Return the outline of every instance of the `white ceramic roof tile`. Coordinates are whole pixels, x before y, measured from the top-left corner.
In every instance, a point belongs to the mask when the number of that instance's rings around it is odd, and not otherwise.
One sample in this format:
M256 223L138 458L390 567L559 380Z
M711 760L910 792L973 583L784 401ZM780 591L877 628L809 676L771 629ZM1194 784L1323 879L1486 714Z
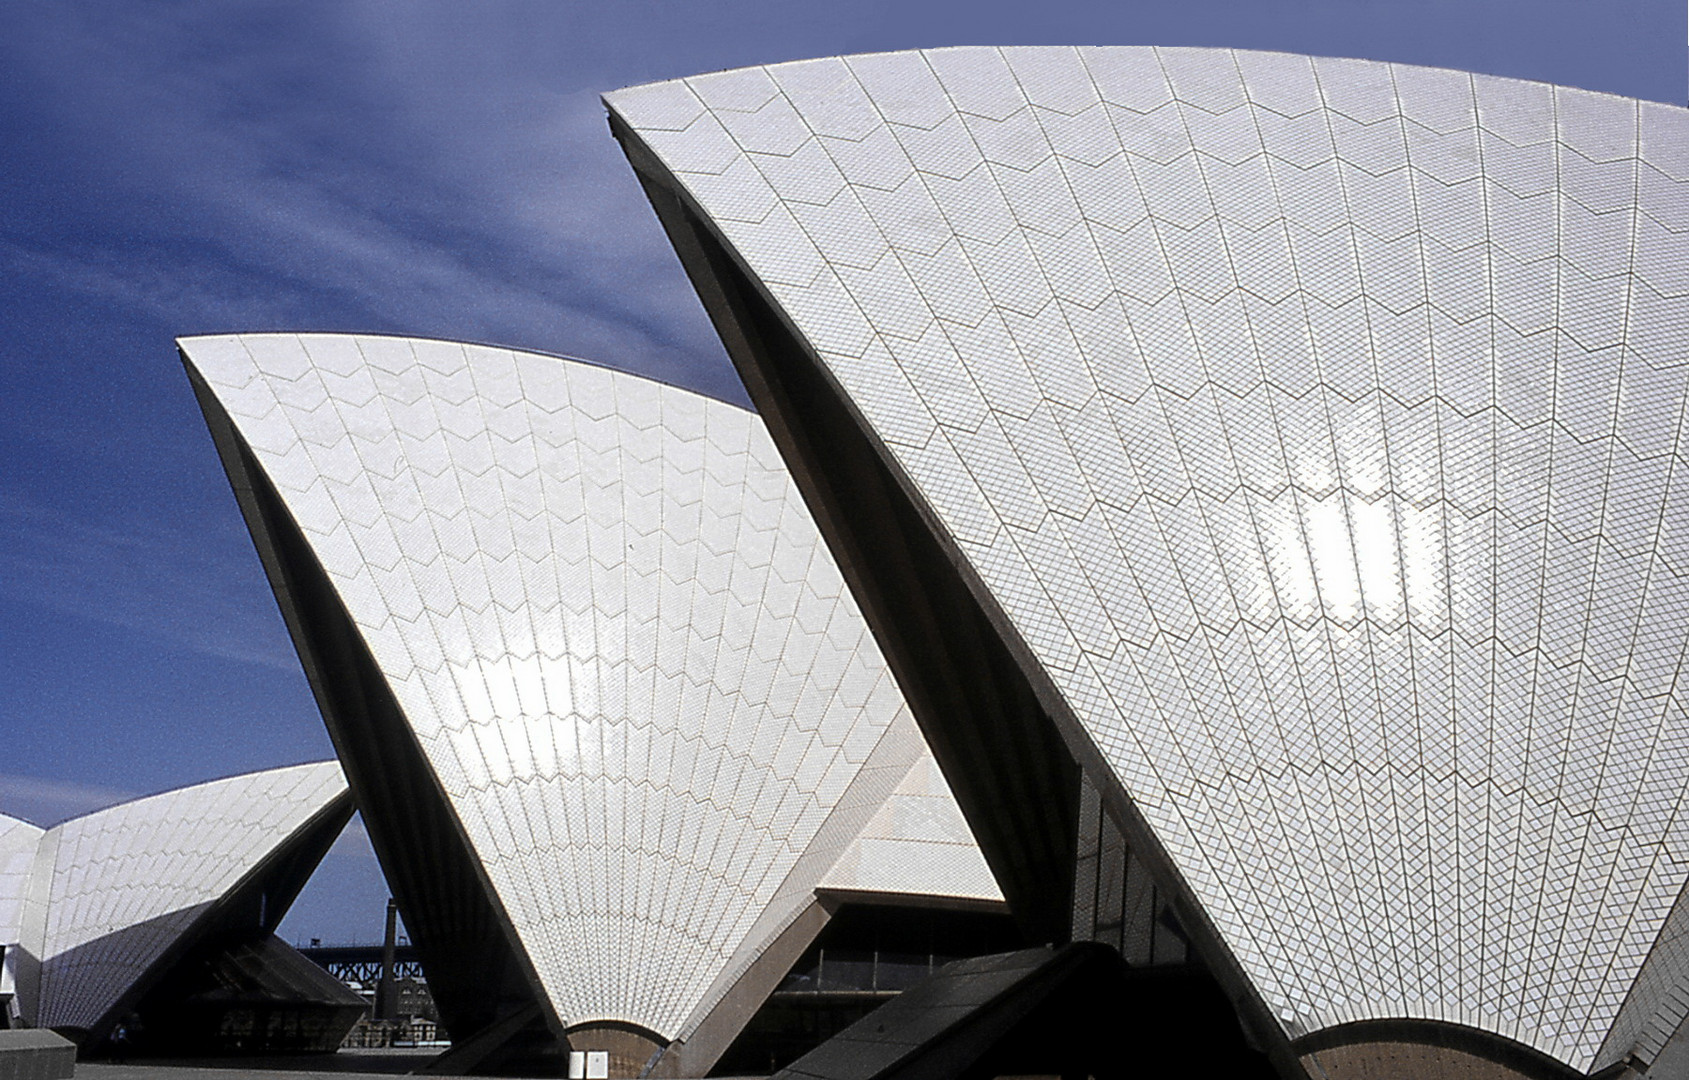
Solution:
M28 822L0 814L0 946L16 945L20 940L24 902L30 878L30 871L44 830Z
M184 340L184 350L214 391L254 403L253 384L325 406L282 414L300 426L254 447L264 469L289 461L299 445L334 477L302 471L272 476L382 668L563 1022L626 1021L680 1039L794 914L924 748L881 657L760 421L747 411L636 377L573 361L451 343L365 337L259 335ZM720 167L699 180L723 199L802 200L817 191L782 165L751 166L733 147L767 155L801 151L800 121L765 74L747 73L669 89L641 115ZM911 891L980 892L983 863L971 841L944 846L952 869L907 879ZM798 203L742 237L749 243L817 221ZM792 73L812 96L849 75L838 66ZM764 166L777 174L768 189L753 181ZM653 979L651 958L662 957L667 975ZM813 272L776 275L806 285ZM356 401L333 396L356 385Z
M298 831L347 790L338 762L323 762L275 769L228 778L129 802L65 822L46 832L39 843L56 851L48 890L38 1009L37 1026L87 1027L95 1023L173 942L273 852L296 837Z
M1638 1032L1658 1030L1682 961L1649 954L1689 868L1659 853L1689 851L1680 755L1667 759L1685 644L1689 527L1679 459L1689 333L1682 236L1689 235L1689 116L1683 109L1464 73L1221 49L963 48L761 68L776 85L829 76L826 100L791 99L811 131L890 132L855 152L830 214L738 247L896 458L1049 672L1288 1033L1373 1017L1455 1018L1519 1040L1586 1072L1624 1058ZM679 95L666 83L606 97L713 219L731 207L689 176L734 165L714 144L690 150L640 120ZM942 273L878 250L920 205L923 250L946 252ZM1290 776L1331 796L1330 811L1278 791L1250 802L1258 778ZM767 276L796 251L838 271L809 286ZM922 185L889 201L862 176L909 177ZM916 414L937 420L938 438L897 426ZM1440 887L1457 858L1460 888Z
M824 888L902 894L949 896L999 901L1003 898L930 752L917 760L884 803L873 814L856 838L847 846L819 884Z

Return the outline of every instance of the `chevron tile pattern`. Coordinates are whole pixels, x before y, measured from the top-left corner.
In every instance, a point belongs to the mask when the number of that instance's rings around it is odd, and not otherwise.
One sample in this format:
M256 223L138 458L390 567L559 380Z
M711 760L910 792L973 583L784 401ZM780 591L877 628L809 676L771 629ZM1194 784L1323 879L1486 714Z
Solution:
M759 419L738 407L582 362L478 346L382 337L250 335L187 339L182 344L285 501L385 675L563 1024L616 1020L682 1039L809 899L816 885L925 750L900 693Z
M1587 1072L1623 1058L1646 1027L1681 1020L1681 961L1643 970L1689 872L1689 722L1679 681L1689 609L1689 473L1680 444L1689 372L1689 111L1601 94L1442 70L1214 49L964 48L799 62L632 88L605 98L785 310L1035 652L1289 1036L1363 1018L1420 1017L1473 1025L1516 1039Z

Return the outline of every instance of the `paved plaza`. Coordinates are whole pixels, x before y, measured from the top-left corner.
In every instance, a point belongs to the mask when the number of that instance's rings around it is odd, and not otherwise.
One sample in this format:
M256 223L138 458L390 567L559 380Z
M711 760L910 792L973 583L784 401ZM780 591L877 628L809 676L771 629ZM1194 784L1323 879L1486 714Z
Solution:
M412 1074L424 1068L438 1053L438 1049L397 1049L343 1050L331 1055L304 1055L254 1059L218 1059L154 1061L119 1064L81 1062L76 1067L76 1080L255 1080L313 1080L319 1078L354 1080L359 1077L387 1077ZM726 1080L753 1080L750 1076Z

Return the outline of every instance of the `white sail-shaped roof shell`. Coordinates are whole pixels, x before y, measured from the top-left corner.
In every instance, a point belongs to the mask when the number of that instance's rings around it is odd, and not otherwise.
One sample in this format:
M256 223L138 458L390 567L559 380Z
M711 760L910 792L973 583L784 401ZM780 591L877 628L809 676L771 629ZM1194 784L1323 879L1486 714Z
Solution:
M474 345L365 336L250 335L183 339L182 350L248 445L316 556L393 692L558 1018L565 1026L615 1020L681 1040L812 897L817 884L924 750L900 693L760 420L750 412L675 388L580 362Z
M90 1029L219 902L266 862L346 799L347 786L337 763L330 761L266 770L187 787L113 806L42 831L26 825L0 835L0 865L0 886L19 885L19 942L32 970L17 976L34 1014L25 1017L36 1027ZM7 842L20 833L31 838L27 853ZM0 891L0 916L10 894Z
M783 311L1024 639L1288 1036L1367 1018L1417 1017L1483 1027L1588 1071L1623 1058L1648 1025L1674 1027L1670 971L1644 967L1689 871L1689 719L1678 678L1689 615L1689 474L1680 445L1689 373L1689 115L1683 109L1541 84L1388 64L1209 49L966 48L817 60L716 74L618 91L605 100Z

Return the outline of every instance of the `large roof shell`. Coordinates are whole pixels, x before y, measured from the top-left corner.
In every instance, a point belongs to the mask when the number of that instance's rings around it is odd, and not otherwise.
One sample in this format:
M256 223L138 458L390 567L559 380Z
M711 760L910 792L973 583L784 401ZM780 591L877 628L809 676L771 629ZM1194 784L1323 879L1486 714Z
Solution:
M1683 965L1653 950L1689 872L1689 722L1679 681L1689 609L1689 473L1680 447L1689 375L1689 115L1683 109L1547 85L1399 65L1214 49L961 48L806 61L636 87L606 96L613 113L780 310L1034 655L1288 1036L1369 1018L1414 1017L1483 1027L1589 1071L1647 1049L1681 1019Z
M755 414L687 391L577 361L483 346L398 338L306 334L184 338L182 351L278 493L384 677L560 1023L628 1022L667 1039L684 1039L772 939L812 900L816 885L924 752L917 728L780 458ZM971 876L955 888L968 895L982 888Z

